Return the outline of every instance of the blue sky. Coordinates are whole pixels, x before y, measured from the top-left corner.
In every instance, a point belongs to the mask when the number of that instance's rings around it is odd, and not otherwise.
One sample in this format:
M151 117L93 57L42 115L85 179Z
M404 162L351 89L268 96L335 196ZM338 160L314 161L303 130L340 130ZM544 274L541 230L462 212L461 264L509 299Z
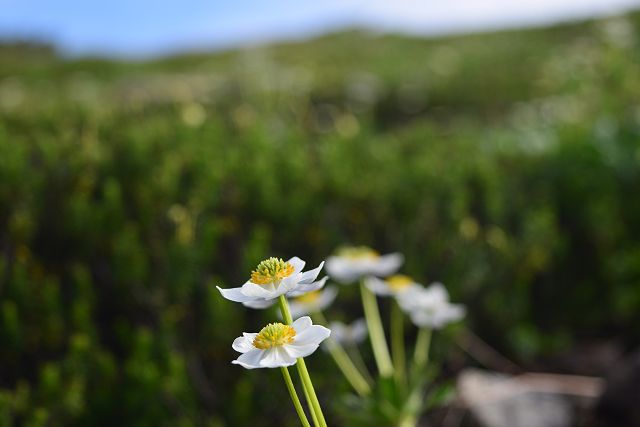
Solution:
M187 49L218 48L307 36L355 25L384 30L423 34L436 34L541 24L561 20L615 13L629 8L640 7L640 0L369 0L308 0L236 1L198 0L112 0L108 1L74 0L0 0L0 38L33 37L52 41L71 55L94 53L127 56L147 56Z

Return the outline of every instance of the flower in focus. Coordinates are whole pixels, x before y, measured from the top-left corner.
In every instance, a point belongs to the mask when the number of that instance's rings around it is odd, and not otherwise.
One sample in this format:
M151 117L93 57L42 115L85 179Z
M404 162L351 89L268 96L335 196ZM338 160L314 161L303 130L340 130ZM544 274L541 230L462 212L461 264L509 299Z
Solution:
M296 256L285 262L280 258L272 257L261 262L252 273L250 279L240 287L227 289L218 288L223 297L232 301L239 302L248 307L255 308L266 308L277 298L281 295L296 297L323 287L328 277L315 281L324 264L324 261L316 269L302 272L305 262Z
M322 290L312 291L291 300L290 303L290 309L292 317L298 317L302 315L308 314L324 310L332 304L336 297L338 292L337 288L334 286L329 286Z
M381 296L396 296L406 292L418 290L423 288L423 286L417 283L411 278L405 275L393 275L386 279L382 279L372 276L365 278L365 286L374 293Z
M335 255L328 257L326 263L327 271L332 278L341 283L348 284L352 283L365 276L373 275L371 276L385 277L395 272L402 264L404 259L402 255L398 253L383 255L365 246L347 247L338 250Z
M412 321L416 326L437 329L441 328L464 317L466 311L463 305L450 303L448 293L441 283L434 283L426 288L420 288L397 295L396 298L401 308L408 313Z
M345 346L354 346L364 341L368 335L368 331L365 319L360 318L350 324L346 324L338 321L331 322L329 326L332 332L331 339Z
M233 343L232 348L242 354L237 359L232 361L233 364L238 364L247 369L264 368L272 368L290 366L296 364L296 359L308 356L316 350L322 341L329 337L331 331L322 325L313 325L309 316L298 318L291 326L280 323L270 323L257 333L243 333L243 336L236 338Z

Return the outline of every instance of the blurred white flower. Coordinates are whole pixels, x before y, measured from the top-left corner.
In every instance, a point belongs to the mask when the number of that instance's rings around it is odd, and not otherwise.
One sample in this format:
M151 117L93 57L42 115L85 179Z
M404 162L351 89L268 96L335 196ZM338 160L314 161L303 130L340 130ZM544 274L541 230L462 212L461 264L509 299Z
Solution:
M401 253L394 253L381 256L379 253L365 246L358 247L349 247L343 248L337 251L336 255L328 257L326 263L327 271L332 279L344 284L354 283L361 278L367 276L372 276L385 277L394 273L402 265L404 258Z
M447 291L441 283L433 283L428 288L417 289L397 295L396 297L400 306L410 317L415 326L436 329L442 328L450 323L455 322L461 319L465 316L466 311L463 305L450 303Z
M324 310L332 304L337 295L338 291L336 286L328 286L322 290L312 291L291 300L290 303L291 316L295 318L304 315L313 313Z
M237 359L232 361L233 364L238 364L247 369L264 368L272 368L290 366L296 364L296 359L308 356L316 350L322 341L329 337L331 331L322 325L313 325L310 317L306 316L298 319L290 325L285 325L281 323L271 323L266 326L258 333L243 333L243 336L236 338L233 343L232 348L242 354Z
M365 278L365 286L372 292L381 296L397 296L403 293L418 290L423 288L423 286L417 283L411 278L405 275L393 275L386 279L382 279L372 276Z
M334 321L329 324L332 333L331 339L344 346L354 346L364 341L368 335L368 331L365 319L361 318L356 320L350 324L346 324L338 321Z
M272 257L261 262L256 269L252 272L250 280L240 287L227 289L218 288L223 297L232 301L239 302L248 307L255 308L265 308L269 306L268 302L272 302L281 295L289 297L296 297L323 287L328 277L326 277L318 281L316 279L325 262L322 262L316 269L302 272L305 262L296 256L285 262L280 258Z

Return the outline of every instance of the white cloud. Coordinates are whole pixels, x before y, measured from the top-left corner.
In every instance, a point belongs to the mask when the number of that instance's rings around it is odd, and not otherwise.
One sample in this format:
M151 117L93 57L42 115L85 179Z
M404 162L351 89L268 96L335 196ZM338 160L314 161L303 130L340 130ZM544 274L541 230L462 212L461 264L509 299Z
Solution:
M396 0L392 1L373 0L366 2L352 2L352 7L357 8L358 21L378 27L390 28L415 32L434 32L465 31L484 28L507 27L585 17L596 15L614 13L640 5L640 0L422 0Z

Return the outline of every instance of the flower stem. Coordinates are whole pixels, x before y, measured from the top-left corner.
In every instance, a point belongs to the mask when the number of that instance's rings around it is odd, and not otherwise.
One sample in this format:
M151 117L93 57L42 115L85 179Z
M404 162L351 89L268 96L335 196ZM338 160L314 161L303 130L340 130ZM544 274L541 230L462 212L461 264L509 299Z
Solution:
M351 359L357 367L360 372L369 384L373 383L373 379L370 374L360 352L357 345L351 345L346 350L349 355L350 355Z
M325 419L318 399L305 363L303 358L298 358L297 361L296 366L306 392L311 409L317 418L317 425L321 427L327 427ZM287 324L292 325L293 321L287 300L285 296L282 294L279 298L279 303L283 318Z
M381 320L377 301L375 296L365 285L362 279L360 283L360 288L364 312L369 332L370 339L374 355L379 372L382 377L391 377L393 374L393 368Z
M326 341L326 346L330 354L345 377L358 394L363 397L369 394L371 391L370 385L357 368L341 344L337 341L331 338ZM321 311L317 311L314 315L318 322L327 325L329 324Z
M307 389L312 406L317 418L318 423L320 427L328 427L326 422L318 399L313 385L305 363L303 358L298 358L296 365L300 376Z
M416 418L414 415L410 415L404 417L400 419L398 423L398 427L415 427L416 425Z
M303 390L305 398L306 401L309 408L309 411L314 424L314 426L318 427L320 425L318 419L311 403L311 400L308 392L303 382Z
M430 328L421 328L418 333L416 343L414 354L414 374L416 374L425 367L428 361L429 355L430 344L431 340L432 332Z
M297 413L303 426L306 427L310 427L309 421L306 416L299 399L287 367L282 367L281 370L288 390Z
M404 341L404 315L397 303L393 300L391 312L391 328L392 354L395 373L397 383L400 389L406 389L406 361Z

